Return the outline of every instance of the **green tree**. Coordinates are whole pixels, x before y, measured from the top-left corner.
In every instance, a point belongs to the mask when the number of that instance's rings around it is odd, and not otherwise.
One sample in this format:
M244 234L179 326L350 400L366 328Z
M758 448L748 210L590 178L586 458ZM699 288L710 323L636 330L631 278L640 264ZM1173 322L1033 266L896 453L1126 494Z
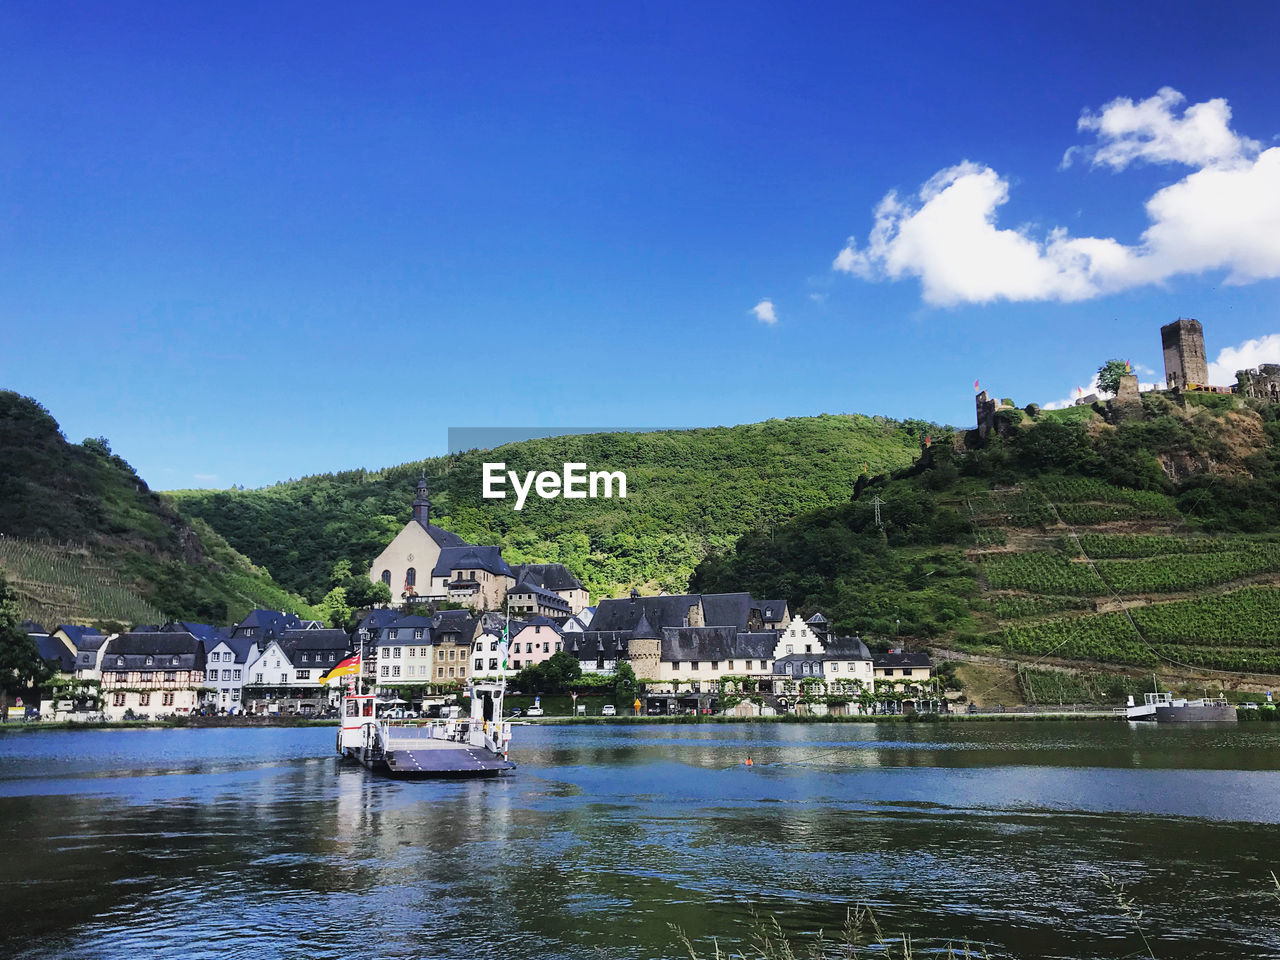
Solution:
M1108 359L1098 370L1098 388L1103 391L1114 394L1118 391L1120 379L1129 373L1129 366L1126 361L1118 359Z
M52 669L40 657L36 641L20 627L16 598L10 589L7 580L0 573L0 708L4 708L6 717L10 698L45 683L53 674Z
M581 665L577 659L564 651L559 651L541 664L541 671L546 688L545 692L552 693L560 693L566 690L582 676Z
M347 600L346 590L340 586L329 591L316 607L321 618L336 628L345 628L351 618L354 611Z
M389 604L392 600L390 589L384 582L370 582L366 577L353 577L342 584L345 594L346 601L352 609L364 609L376 606Z
M624 710L634 702L637 692L637 679L634 670L629 662L624 661L618 664L614 677L614 690L615 700Z

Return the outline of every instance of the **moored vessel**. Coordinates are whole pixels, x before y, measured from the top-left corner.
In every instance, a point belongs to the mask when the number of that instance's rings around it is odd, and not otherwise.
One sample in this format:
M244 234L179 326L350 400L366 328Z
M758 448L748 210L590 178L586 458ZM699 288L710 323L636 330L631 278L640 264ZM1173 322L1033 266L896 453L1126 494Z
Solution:
M1144 695L1144 704L1136 704L1132 695L1123 711L1127 720L1152 721L1163 723L1216 722L1237 722L1236 708L1224 698L1202 698L1198 699L1176 698L1170 693L1149 693Z
M350 692L343 699L341 728L338 735L337 751L345 757L357 760L373 771L397 778L455 778L496 776L516 767L509 759L510 725L503 719L502 708L506 681L500 679L493 682L473 682L467 687L471 705L469 717L419 721L382 716L381 711L389 706L373 694Z

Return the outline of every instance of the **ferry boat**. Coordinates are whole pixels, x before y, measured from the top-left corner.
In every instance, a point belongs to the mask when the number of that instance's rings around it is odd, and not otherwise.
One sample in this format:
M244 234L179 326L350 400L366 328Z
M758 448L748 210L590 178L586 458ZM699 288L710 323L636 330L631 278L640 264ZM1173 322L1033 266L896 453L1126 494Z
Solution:
M516 767L509 759L510 724L503 719L502 705L506 681L469 683L470 716L421 721L383 716L393 706L370 693L347 692L342 703L342 725L338 734L337 753L364 764L369 769L395 778L467 778L496 776Z
M1174 722L1237 722L1236 708L1222 697L1191 700L1184 698L1175 698L1169 693L1146 693L1143 704L1136 704L1133 695L1129 696L1123 712L1126 719L1139 721Z

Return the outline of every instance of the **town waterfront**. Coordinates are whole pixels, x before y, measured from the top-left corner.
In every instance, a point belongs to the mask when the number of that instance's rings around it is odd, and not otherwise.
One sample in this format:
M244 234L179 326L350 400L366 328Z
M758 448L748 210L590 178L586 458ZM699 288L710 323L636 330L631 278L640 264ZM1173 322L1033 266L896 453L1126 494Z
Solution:
M671 923L700 943L745 944L752 908L799 937L840 927L848 906L868 902L888 929L922 939L980 942L996 957L1100 958L1147 955L1108 882L1120 883L1142 913L1141 924L1158 958L1280 957L1280 901L1270 875L1280 864L1280 724L1211 728L1139 726L1107 721L1055 724L1011 722L997 724L671 725L517 728L512 751L519 771L495 782L405 783L381 779L333 757L334 728L52 731L30 736L0 735L0 948L13 957L682 957Z

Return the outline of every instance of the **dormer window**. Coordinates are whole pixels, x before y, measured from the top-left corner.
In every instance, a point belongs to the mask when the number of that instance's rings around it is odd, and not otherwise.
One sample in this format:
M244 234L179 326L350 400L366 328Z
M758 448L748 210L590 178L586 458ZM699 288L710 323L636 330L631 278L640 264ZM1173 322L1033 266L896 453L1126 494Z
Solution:
M179 657L175 656L171 658L171 665L175 666L179 665Z
M122 667L125 665L125 661L124 657L117 657L116 665Z
M145 660L145 664L149 666L153 664L153 657L147 656Z

